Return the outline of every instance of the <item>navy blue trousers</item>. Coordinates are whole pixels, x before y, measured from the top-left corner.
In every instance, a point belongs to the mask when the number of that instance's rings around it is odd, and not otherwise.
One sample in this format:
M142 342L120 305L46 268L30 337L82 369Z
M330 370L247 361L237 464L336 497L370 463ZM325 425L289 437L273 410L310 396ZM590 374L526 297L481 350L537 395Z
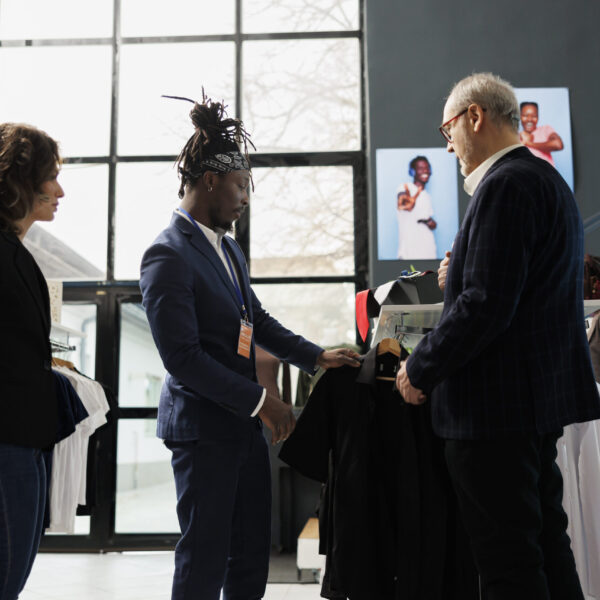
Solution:
M241 435L233 439L205 442L200 440L189 442L165 441L171 452L177 495L177 512L182 534L175 551L175 569L171 600L218 600L222 589L224 600L259 600L264 596L268 572L270 545L271 486L268 448L259 423L252 419Z
M542 435L532 434L497 440L473 441L447 440L445 447L447 465L457 496L462 519L469 538L480 577L483 600L584 600L566 530L568 521L562 506L563 485L562 476L556 462L556 444L561 432Z
M15 600L24 587L37 553L42 532L46 498L46 471L41 450L0 443L0 600Z

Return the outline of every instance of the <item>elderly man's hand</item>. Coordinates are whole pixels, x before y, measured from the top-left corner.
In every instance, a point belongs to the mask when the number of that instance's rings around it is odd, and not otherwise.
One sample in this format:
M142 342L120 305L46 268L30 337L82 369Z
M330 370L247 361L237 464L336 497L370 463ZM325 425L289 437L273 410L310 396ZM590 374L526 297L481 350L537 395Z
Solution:
M422 391L412 386L406 370L406 361L403 361L397 374L396 381L396 385L405 402L415 405L423 404L426 400L426 397Z
M440 290L444 291L446 282L448 267L450 260L451 252L447 251L445 254L445 258L441 261L438 270L438 283Z
M317 358L317 365L325 369L334 368L346 365L348 366L357 367L362 366L358 359L360 355L352 350L345 348L338 348L327 351L323 351Z

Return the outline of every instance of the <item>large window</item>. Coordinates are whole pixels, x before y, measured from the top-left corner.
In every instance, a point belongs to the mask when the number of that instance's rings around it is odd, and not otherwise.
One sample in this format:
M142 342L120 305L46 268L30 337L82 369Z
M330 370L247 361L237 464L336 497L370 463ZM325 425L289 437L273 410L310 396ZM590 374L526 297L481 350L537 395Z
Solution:
M139 265L144 250L170 221L180 187L173 161L192 132L187 103L161 98L165 94L201 99L203 89L210 98L226 101L229 115L242 118L257 148L251 157L255 187L248 210L236 226L235 236L246 255L254 288L267 310L286 325L325 346L356 342L353 294L366 286L367 221L364 151L362 60L362 0L242 0L149 2L145 0L1 0L0 5L0 77L3 83L0 107L3 121L30 122L59 140L64 163L59 179L65 191L55 221L34 226L25 240L48 278L65 280L63 316L71 323L91 328L75 360L82 371L114 389L119 407L117 417L101 436L103 491L84 537L58 536L44 543L65 548L165 547L174 541L173 498L167 452L154 435L157 403L164 371L149 332L138 287ZM163 518L154 510L151 498L170 508Z

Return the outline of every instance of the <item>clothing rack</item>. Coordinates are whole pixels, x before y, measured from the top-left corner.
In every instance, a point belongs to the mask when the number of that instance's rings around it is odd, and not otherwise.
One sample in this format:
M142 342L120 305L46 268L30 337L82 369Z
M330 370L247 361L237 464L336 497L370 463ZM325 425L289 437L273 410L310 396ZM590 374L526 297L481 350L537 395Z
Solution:
M76 350L76 346L63 342L51 339L50 338L51 351L52 353L59 352L70 352Z
M82 338L86 338L86 333L52 322L50 342L52 353L65 353L74 351L78 348L70 342L70 337Z

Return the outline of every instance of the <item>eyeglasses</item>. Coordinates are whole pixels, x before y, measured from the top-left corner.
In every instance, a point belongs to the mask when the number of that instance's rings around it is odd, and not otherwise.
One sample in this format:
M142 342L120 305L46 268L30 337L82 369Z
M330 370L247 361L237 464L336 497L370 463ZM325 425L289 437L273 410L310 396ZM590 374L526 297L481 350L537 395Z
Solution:
M455 116L444 123L439 127L439 131L447 142L452 143L452 137L450 133L445 127L460 117L468 111L469 107L468 107ZM481 107L482 111L486 111L487 109L485 107Z
M468 107L461 112L441 125L439 128L439 130L442 135L447 142L452 143L452 137L450 133L445 127L460 117L468 111Z

